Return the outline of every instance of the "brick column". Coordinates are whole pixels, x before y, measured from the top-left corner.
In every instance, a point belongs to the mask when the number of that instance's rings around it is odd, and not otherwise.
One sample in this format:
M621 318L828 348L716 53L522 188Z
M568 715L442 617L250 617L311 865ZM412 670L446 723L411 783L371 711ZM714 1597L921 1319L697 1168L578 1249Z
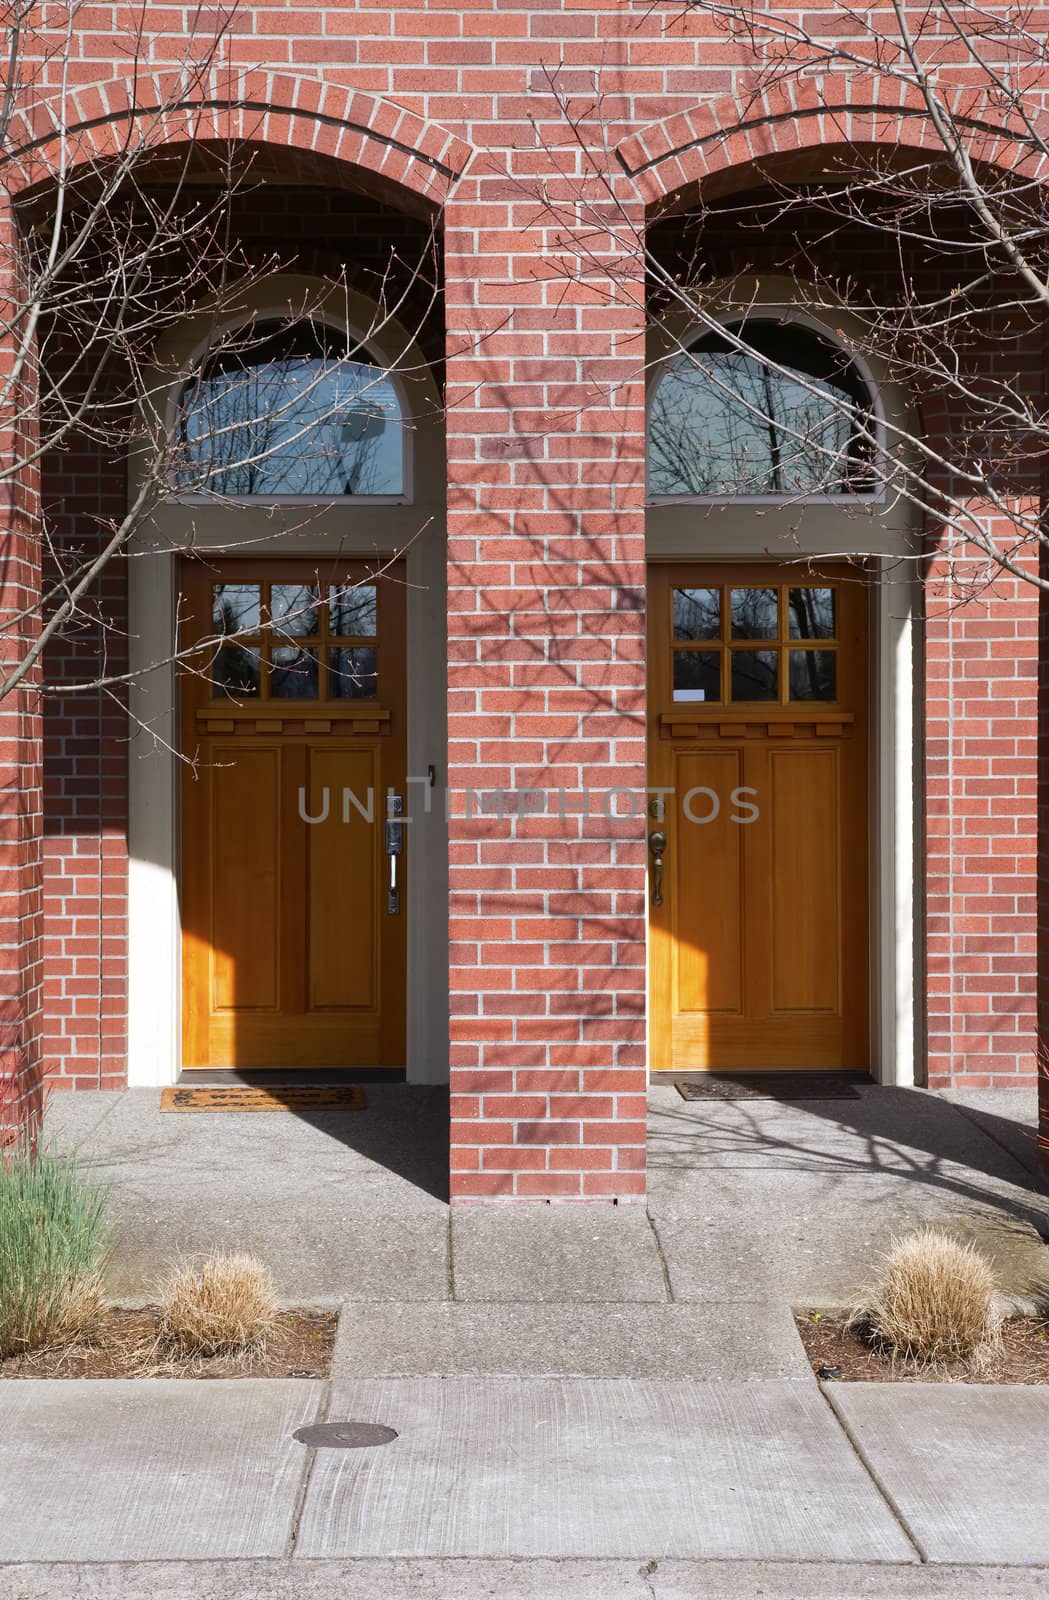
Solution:
M986 560L953 558L950 571L935 561L926 584L926 833L928 1077L929 1087L1004 1087L1031 1081L1036 1062L1037 882L1037 727L1039 595L1036 586L1003 574L986 584Z
M554 231L535 226L536 207L507 179L483 174L462 181L446 211L448 336L449 544L449 734L453 1200L641 1200L645 1194L645 869L643 389L643 287L612 283L627 268L608 241L608 273L589 271L585 282L567 280L558 263L578 271Z
M1038 788L1037 811L1037 895L1038 901L1037 954L1037 1004L1039 1136L1042 1171L1049 1179L1049 590L1043 589L1039 596L1038 661ZM1049 553L1043 548L1041 555L1041 574L1044 582L1049 582Z
M0 702L0 750L2 757L0 828L0 1141L17 1126L35 1126L40 1111L41 877L41 735L39 697L32 681ZM0 483L0 524L4 546L0 566L0 618L5 624L40 599L39 474L35 468ZM35 372L30 364L8 394L7 385L15 373L17 323L13 335L0 344L0 378L8 404L0 416L0 458L8 467L34 438L35 420L25 412L32 399ZM0 188L0 297L3 303L3 324L8 327L19 302L19 239L8 196ZM24 655L39 626L35 612L25 619L13 621L0 632L0 663L7 670Z

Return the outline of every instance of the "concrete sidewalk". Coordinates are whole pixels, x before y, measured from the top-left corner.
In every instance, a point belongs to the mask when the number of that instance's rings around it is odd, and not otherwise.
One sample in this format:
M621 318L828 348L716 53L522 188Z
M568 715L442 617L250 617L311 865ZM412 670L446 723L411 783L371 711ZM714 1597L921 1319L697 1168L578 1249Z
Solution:
M917 1090L865 1087L857 1100L807 1101L786 1104L764 1101L685 1103L670 1085L650 1090L649 1149L649 1207L666 1261L671 1295L678 1301L710 1297L816 1306L846 1305L876 1269L877 1259L894 1235L932 1223L974 1240L995 1262L1007 1295L1037 1299L1049 1276L1044 1239L1049 1236L1049 1199L1038 1169L1036 1092L1006 1091L960 1099Z
M96 1563L89 1566L45 1563L0 1568L0 1597L9 1600L147 1600L1045 1600L1046 1569L1023 1570L993 1566L933 1568L842 1563L715 1562L606 1560L495 1561L466 1559L418 1561L277 1560L221 1562Z
M953 1385L820 1385L787 1381L702 1383L676 1380L405 1379L320 1382L287 1380L11 1381L0 1386L0 1595L93 1597L366 1593L377 1572L390 1572L381 1594L626 1596L962 1594L1033 1595L1049 1589L1049 1390ZM302 1423L321 1417L385 1422L400 1435L390 1445L364 1450L309 1450L291 1437Z
M500 1600L849 1600L1044 1596L1049 1585L1049 1388L816 1384L792 1322L791 1306L846 1301L894 1232L933 1221L975 1238L994 1255L1009 1292L1029 1298L1045 1285L1049 1200L1038 1174L1029 1095L970 1097L964 1105L919 1091L865 1090L857 1101L684 1103L669 1087L652 1090L649 1207L449 1210L444 1189L447 1103L441 1092L368 1085L365 1113L161 1116L155 1092L57 1098L48 1113L51 1136L79 1148L85 1169L110 1178L118 1236L110 1287L115 1298L148 1299L170 1260L220 1243L254 1250L270 1262L286 1300L342 1307L332 1380L0 1382L0 1600L222 1600L294 1596L296 1600ZM291 1438L300 1423L317 1418L385 1421L400 1437L380 1449L312 1452Z
M1038 1175L1032 1091L955 1099L914 1090L864 1088L856 1101L685 1103L669 1085L650 1091L649 1206L484 1208L449 1211L447 1203L447 1096L440 1090L368 1084L365 1111L213 1115L159 1113L159 1091L55 1096L46 1128L57 1142L78 1146L85 1169L112 1180L112 1207L119 1230L109 1289L121 1300L148 1299L171 1259L219 1244L254 1251L268 1261L287 1300L315 1304L422 1303L641 1306L744 1302L751 1306L840 1305L856 1292L893 1234L932 1221L974 1238L995 1258L1008 1293L1029 1299L1049 1280L1049 1197Z

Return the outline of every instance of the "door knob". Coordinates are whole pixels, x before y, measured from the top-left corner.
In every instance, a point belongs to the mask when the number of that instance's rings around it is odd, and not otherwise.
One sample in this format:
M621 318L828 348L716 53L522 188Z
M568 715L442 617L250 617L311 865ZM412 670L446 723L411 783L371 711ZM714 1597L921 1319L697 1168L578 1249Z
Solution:
M663 906L663 858L667 845L666 834L660 830L655 830L648 835L648 844L652 859L652 906L657 907Z

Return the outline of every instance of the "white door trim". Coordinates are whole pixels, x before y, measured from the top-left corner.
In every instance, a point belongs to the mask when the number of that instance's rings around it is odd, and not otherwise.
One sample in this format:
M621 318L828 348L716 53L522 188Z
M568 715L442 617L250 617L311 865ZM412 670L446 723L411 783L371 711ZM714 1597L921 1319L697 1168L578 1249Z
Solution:
M181 1067L181 934L178 857L178 792L181 773L178 753L177 674L169 662L149 672L151 662L170 655L177 598L177 555L157 553L133 563L130 590L131 671L141 674L131 689L132 725L129 784L129 872L128 905L129 961L128 1076L130 1086L163 1086L175 1082ZM408 815L412 818L405 912L408 918L407 1075L412 1082L444 1082L448 1073L447 900L446 822L440 793L435 793L427 813L423 780L431 764L443 780L446 757L445 541L432 529L407 548L408 732ZM337 549L292 550L279 540L251 547L259 559L293 555L295 559L356 555L355 541L341 537Z
M128 1079L130 1086L170 1086L181 1071L181 935L178 858L178 794L180 783L175 649L178 566L181 555L310 559L367 559L399 553L407 565L408 727L408 815L412 818L408 875L407 1072L409 1082L447 1082L449 1026L447 825L442 797L447 761L447 636L445 508L446 452L440 399L423 355L391 320L381 317L382 335L371 341L380 355L403 365L413 431L407 460L415 481L401 503L377 505L342 500L311 507L276 504L162 504L134 546L129 563L130 738L128 936L129 940ZM171 332L156 353L156 382L146 385L156 409L142 420L144 434L170 423L170 401L201 347L202 331L212 328L206 305ZM316 294L320 305L332 286L292 274L245 286L244 309L278 316ZM360 326L376 326L374 309L350 295L349 312ZM440 786L427 811L422 781L432 764ZM148 451L131 451L129 493Z

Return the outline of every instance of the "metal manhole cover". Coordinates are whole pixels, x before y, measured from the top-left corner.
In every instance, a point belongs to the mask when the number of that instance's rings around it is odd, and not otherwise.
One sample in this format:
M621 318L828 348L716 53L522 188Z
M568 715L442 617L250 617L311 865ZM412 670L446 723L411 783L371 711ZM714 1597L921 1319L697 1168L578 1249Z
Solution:
M292 1434L295 1440L313 1448L367 1448L390 1443L398 1437L397 1431L383 1425L356 1421L322 1423L301 1427Z

